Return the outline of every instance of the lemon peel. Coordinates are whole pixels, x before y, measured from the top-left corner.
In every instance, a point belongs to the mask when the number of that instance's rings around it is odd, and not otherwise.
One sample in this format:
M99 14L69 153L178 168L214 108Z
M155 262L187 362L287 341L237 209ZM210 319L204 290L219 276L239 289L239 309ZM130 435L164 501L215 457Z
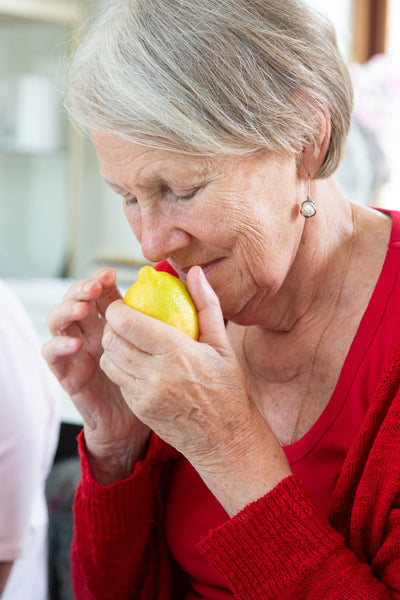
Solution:
M124 297L124 302L129 306L149 316L156 318L181 330L195 340L198 340L199 334L197 311L186 286L180 279L168 273L155 270L153 267L146 265L139 270L137 279L129 288Z

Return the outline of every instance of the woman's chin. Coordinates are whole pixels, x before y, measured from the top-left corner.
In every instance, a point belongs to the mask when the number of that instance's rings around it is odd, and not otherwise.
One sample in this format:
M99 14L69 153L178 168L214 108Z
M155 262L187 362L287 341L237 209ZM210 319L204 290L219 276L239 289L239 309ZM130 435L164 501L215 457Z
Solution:
M257 317L254 311L251 307L251 298L247 301L243 301L243 297L234 297L231 295L225 299L223 294L221 295L220 302L223 315L225 320L232 322L239 325L252 325L257 324Z

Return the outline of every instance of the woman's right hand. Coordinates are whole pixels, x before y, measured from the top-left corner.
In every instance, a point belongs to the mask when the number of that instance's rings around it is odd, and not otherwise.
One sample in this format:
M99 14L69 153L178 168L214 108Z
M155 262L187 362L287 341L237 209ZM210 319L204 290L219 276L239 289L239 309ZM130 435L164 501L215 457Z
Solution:
M53 372L74 403L83 418L85 430L85 440L92 473L99 483L107 484L129 476L136 461L142 457L149 434L149 429L136 418L123 399L119 387L109 380L99 366L100 358L103 352L102 339L105 322L104 314L109 304L121 296L116 286L116 272L112 269L101 269L89 279L75 282L64 296L63 301L48 314L47 325L53 337L43 346L43 354Z

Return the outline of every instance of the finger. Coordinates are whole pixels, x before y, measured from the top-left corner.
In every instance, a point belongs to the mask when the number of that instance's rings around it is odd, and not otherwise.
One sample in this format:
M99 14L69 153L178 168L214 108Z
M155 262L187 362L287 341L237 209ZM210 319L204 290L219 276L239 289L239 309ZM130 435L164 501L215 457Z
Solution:
M83 333L92 334L101 330L105 324L105 312L110 303L122 297L116 286L116 273L114 269L103 268L96 272L92 279L92 280L100 283L102 287L100 295L90 303L91 308L89 313L84 319L81 324Z
M116 286L116 273L114 269L103 268L97 271L91 278L77 281L69 288L64 297L64 301L51 312L48 318L47 324L52 334L56 335L61 332L73 335L77 335L76 327L78 326L83 334L89 334L101 332L99 318L102 318L101 328L104 327L104 316L107 306L113 301L121 296ZM70 329L76 321L75 330Z
M99 362L100 367L105 374L112 382L121 387L131 387L135 384L136 380L134 374L124 370L119 363L115 362L109 354L105 352L102 355Z
M88 310L86 315L82 319L79 323L83 335L87 336L88 338L92 338L102 334L103 329L106 322L104 316L100 311L98 307L98 302L93 301L86 303L89 310Z
M98 312L100 314L104 317L108 306L115 301L123 298L116 285L116 270L104 268L99 270L94 277L102 284L102 293L96 301Z
M92 376L98 364L85 352L81 340L64 336L60 336L51 340L44 345L42 349L42 353L49 367L56 377L66 392L71 396L80 391L86 384Z
M102 268L95 273L91 278L80 280L73 283L64 296L64 300L87 301L99 301L100 305L99 306L100 310L103 302L107 302L107 304L116 299L122 297L116 286L116 273L114 269ZM103 294L103 300L99 299Z
M67 371L72 357L80 352L83 343L77 338L62 336L53 338L42 346L42 354L49 367L60 382Z
M148 381L135 373L126 370L110 356L104 353L100 360L100 367L109 380L119 387L122 395L128 407L136 417L144 423L146 423L145 414L149 414L149 404L147 396L148 392ZM150 414L151 412L151 401L150 403ZM159 391L159 387L155 388Z
M92 301L97 299L100 295L102 291L102 285L99 280L92 278L88 278L90 279L85 279L74 282L64 295L63 300L66 301Z
M87 302L77 302L72 300L70 301L65 301L55 306L48 315L46 321L47 326L52 335L57 335L61 333L67 333L68 331L73 335L72 331L69 331L72 325L88 316L90 312L90 304Z
M109 324L106 324L102 340L103 353L111 357L114 362L127 372L136 372L144 364L148 365L148 361L151 355L132 344L124 338L115 333Z
M137 348L146 353L154 355L159 354L163 354L176 349L177 345L193 342L193 340L186 334L172 326L157 319L149 316L129 307L122 301L116 301L109 306L106 312L106 319L113 331Z
M226 332L224 320L219 300L217 296L207 280L201 267L195 266L190 269L187 278L187 284L189 291L198 311L199 329L200 333L199 341L210 345L220 351L231 349Z

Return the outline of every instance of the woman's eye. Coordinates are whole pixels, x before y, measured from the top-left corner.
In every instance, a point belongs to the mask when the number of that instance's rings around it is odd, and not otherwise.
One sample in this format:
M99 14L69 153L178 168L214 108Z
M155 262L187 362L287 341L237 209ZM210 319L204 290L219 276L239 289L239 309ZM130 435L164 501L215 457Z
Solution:
M123 200L124 207L127 208L138 203L136 197L124 197Z
M176 201L186 201L192 199L198 191L198 189L196 189L184 195L176 195L175 197Z

